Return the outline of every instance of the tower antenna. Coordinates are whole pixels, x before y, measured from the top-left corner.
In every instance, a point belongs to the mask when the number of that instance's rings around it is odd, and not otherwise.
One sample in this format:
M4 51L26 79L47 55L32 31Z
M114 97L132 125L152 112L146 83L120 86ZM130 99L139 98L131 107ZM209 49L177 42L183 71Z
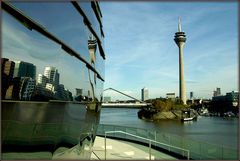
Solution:
M178 24L178 31L181 32L181 19L179 15Z

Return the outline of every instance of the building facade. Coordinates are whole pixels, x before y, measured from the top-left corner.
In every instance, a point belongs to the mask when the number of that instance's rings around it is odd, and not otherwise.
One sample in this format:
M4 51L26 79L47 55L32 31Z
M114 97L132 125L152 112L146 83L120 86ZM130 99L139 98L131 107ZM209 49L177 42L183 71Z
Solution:
M145 88L141 89L141 100L144 101L148 100L149 98L149 90L148 89L144 87Z
M49 82L47 77L46 76L42 74L38 74L37 83L38 84L44 87L47 85L45 84Z
M193 92L190 92L190 100L193 100L194 98Z
M28 62L20 61L15 61L14 76L15 77L29 77L33 79L36 79L36 66L33 64Z
M13 79L14 72L15 62L8 60L10 59L5 58L1 58L1 85L2 90L1 94L1 98L4 99L6 94L6 92L9 86Z
M209 109L215 112L218 112L222 114L226 112L231 111L235 113L235 114L239 112L238 109L239 111L239 92L235 91L230 92L226 93L226 95L221 95L212 97L211 105L211 109Z
M59 78L60 76L57 69L55 68L57 67L45 67L44 74L45 77L48 78L48 83L54 84L55 86L59 85Z
M213 97L220 96L221 96L221 88L217 87L216 90L213 91Z
M167 93L166 96L167 99L171 99L172 101L176 101L176 98L175 93Z
M21 100L31 100L33 94L35 89L36 83L37 82L33 79L29 77L23 77L22 80L22 85L21 94L20 96Z

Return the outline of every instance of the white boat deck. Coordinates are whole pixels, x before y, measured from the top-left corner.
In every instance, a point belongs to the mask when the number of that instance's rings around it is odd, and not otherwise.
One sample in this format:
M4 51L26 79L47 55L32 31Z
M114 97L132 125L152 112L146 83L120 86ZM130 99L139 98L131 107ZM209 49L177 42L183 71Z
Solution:
M107 152L106 155L106 159L109 160L148 160L150 159L149 152L149 148L145 146L138 144L125 141L116 140L107 138L106 145ZM55 152L53 156L50 152L31 152L5 153L2 154L2 159L8 159L12 160L19 159L23 160L24 159L40 159L38 158L49 160L56 160L54 159L60 160L64 159L65 160L72 160L81 159L80 156L78 149L78 145L75 146L71 148L65 148L61 147ZM105 156L104 137L102 137L96 136L93 147L93 151L91 155L91 160L105 160ZM158 151L153 149L151 149L151 160L177 160L177 158ZM81 157L87 158L87 152L85 157L83 153Z
M106 159L109 160L149 160L149 148L145 146L125 141L116 140L107 138L106 145L107 152L106 155ZM100 160L105 160L104 140L104 137L101 137L97 136L94 142L93 151L93 152L91 156L91 160L97 160L102 159ZM177 160L177 158L171 156L153 149L151 149L151 160Z

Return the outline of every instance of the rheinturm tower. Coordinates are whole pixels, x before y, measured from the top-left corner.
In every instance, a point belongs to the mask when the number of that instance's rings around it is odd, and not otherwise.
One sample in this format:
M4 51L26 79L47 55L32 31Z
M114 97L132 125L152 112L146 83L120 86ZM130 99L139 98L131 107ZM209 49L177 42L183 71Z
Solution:
M183 53L183 48L185 44L186 40L186 36L184 32L181 29L181 21L179 16L178 25L178 32L175 33L175 37L174 40L177 45L178 45L179 49L179 92L180 98L183 102L183 104L186 104L186 90L184 76L184 70Z

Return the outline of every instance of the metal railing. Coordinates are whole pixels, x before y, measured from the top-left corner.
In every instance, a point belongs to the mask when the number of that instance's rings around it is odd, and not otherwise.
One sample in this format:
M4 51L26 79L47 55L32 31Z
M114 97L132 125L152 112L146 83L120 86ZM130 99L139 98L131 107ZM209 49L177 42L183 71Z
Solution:
M190 157L190 152L189 150L174 146L163 143L149 139L139 136L125 132L121 131L105 131L104 147L105 153L105 159L106 161L106 156L107 152L106 147L106 142L107 134L112 133L120 133L134 137L144 140L149 142L149 160L151 160L151 149L152 143L154 143L162 145L169 147L170 150L170 147L176 149L181 150L187 152L187 157L188 161ZM184 157L184 153L182 153L183 155Z
M176 135L175 134L165 133L158 131L146 129L135 127L123 126L107 124L99 124L97 131L97 135L102 136L104 137L105 131L123 131L129 133L146 138L152 140L170 145L183 148L184 149L189 149L191 152L190 158L192 159L201 160L203 159L208 160L213 160L211 159L220 160L237 160L239 157L239 152L238 148L234 147L227 147L223 145L214 144L200 140L194 140L190 138L185 137ZM168 147L155 143L157 142L152 142L152 145L156 147L157 149L161 149L172 154L175 154L179 156L183 156L182 151ZM115 134L107 134L110 136L116 138L124 139L139 142L146 144L150 143L145 140L140 140L140 139L123 134L119 134L117 133Z
M92 154L94 154L98 160L101 160L99 156L92 150Z

